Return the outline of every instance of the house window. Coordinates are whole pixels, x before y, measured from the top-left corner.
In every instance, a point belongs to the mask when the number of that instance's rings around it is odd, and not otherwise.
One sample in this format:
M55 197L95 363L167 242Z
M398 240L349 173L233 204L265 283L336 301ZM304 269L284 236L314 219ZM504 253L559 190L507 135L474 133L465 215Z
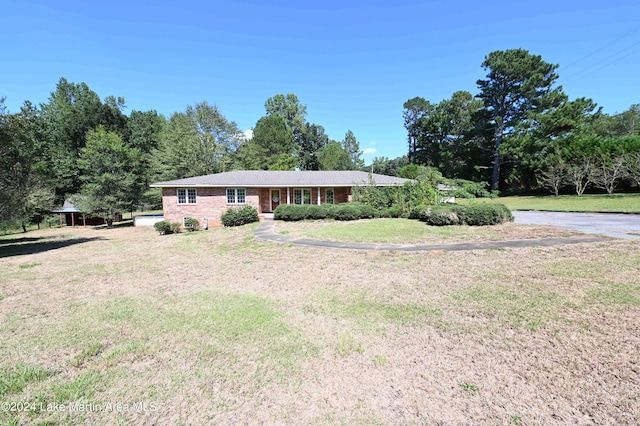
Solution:
M226 190L227 200L227 204L246 204L246 192L245 188L227 188Z
M196 188L177 188L177 194L178 204L196 204Z
M311 204L311 189L294 189L294 204Z
M334 204L334 189L326 189L325 192L325 203L328 204Z

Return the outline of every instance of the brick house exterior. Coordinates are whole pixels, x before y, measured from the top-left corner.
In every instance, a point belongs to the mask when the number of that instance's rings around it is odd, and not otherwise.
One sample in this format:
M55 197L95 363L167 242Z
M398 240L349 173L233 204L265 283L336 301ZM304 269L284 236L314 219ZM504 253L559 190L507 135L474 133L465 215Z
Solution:
M235 171L156 183L150 186L162 188L164 218L166 221L183 223L184 219L190 217L197 218L203 227L214 227L221 226L221 216L229 208L245 205L255 206L260 214L273 212L279 204L310 204L341 203L350 201L351 187L372 184L379 186L401 186L408 180L389 176L356 171Z

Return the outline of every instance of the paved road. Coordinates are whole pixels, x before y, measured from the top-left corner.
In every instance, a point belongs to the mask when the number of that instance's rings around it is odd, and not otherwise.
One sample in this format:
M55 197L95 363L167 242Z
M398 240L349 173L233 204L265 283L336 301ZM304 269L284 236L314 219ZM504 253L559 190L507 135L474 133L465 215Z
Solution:
M530 211L514 211L515 223L522 224L535 224L546 225L557 228L573 230L591 234L596 234L619 238L640 239L640 215L636 214L581 213L550 212Z

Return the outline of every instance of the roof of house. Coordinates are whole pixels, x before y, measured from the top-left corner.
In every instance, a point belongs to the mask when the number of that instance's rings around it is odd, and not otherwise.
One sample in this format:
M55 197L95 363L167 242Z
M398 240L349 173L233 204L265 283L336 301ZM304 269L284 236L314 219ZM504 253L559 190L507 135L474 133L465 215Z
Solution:
M51 210L51 213L78 213L81 211L73 205L69 200L65 200L62 208L60 209Z
M231 187L235 186L252 187L314 187L319 186L346 187L367 185L371 178L376 186L399 186L411 180L396 177L359 171L234 171L155 183L150 187Z

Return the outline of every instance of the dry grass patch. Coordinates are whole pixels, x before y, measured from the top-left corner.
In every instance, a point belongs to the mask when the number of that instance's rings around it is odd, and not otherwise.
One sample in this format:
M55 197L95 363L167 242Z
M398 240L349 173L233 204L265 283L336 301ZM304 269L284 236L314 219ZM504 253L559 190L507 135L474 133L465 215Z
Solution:
M335 241L385 243L408 244L422 244L445 243L497 241L546 238L553 237L567 237L581 234L576 232L535 225L517 225L512 223L490 226L429 226L417 220L401 219L364 219L350 222L344 222L325 220L293 222L276 221L275 230L279 234L302 238L311 238Z
M10 343L0 346L0 390L2 401L53 404L125 404L135 411L0 411L0 424L216 424L245 423L318 424L566 424L635 424L640 417L638 349L640 345L640 242L611 240L596 244L440 253L336 251L258 242L252 237L254 226L163 236L144 228L48 230L30 234L29 250L3 252L0 262L0 341Z

